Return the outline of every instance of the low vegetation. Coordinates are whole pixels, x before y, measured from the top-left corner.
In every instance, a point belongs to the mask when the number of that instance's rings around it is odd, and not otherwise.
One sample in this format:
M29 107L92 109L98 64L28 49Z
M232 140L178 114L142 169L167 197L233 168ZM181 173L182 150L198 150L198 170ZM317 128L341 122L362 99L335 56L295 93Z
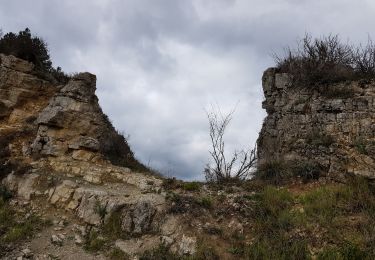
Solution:
M151 172L151 170L141 163L136 159L133 152L131 151L130 146L126 138L113 127L112 128L112 123L106 115L103 115L106 122L109 128L101 134L99 139L100 145L99 150L111 163L118 166L127 167L134 171L147 172Z
M320 183L320 178L324 177L324 170L320 164L314 160L286 162L278 160L261 163L255 173L255 178L235 183L209 183L206 188L212 191L210 197L205 198L201 192L195 193L195 188L188 192L182 187L191 185L172 179L165 180L165 185L168 189L171 203L170 214L181 214L186 217L188 223L204 217L203 223L212 223L209 225L203 225L203 240L219 242L220 246L201 245L211 252L214 260L216 256L240 259L375 259L375 185L366 179L358 177L348 177L347 183L341 184L325 180ZM228 226L230 219L229 213L247 224L242 232ZM328 146L333 142L328 137L314 136L310 144ZM157 250L148 253L148 257L157 255L167 249L162 247ZM194 256L188 259L202 259ZM176 259L172 257L160 259Z
M167 199L172 202L170 207L168 211L169 211L169 213L179 214L188 212L194 215L198 215L202 213L202 210L212 209L214 203L212 198L208 196L200 196L184 195L172 192L168 194Z
M375 46L369 38L367 45L357 47L347 43L343 43L336 34L325 37L314 39L309 35L306 35L299 43L296 49L287 48L285 56L275 56L278 71L290 73L293 77L295 83L294 86L307 87L317 87L338 82L362 79L371 79L375 78Z
M36 231L40 230L43 226L48 225L48 221L45 221L33 214L30 214L25 217L25 213L16 211L14 208L9 205L8 201L12 196L10 192L4 187L0 185L0 256L6 252L6 248L10 246L32 237Z

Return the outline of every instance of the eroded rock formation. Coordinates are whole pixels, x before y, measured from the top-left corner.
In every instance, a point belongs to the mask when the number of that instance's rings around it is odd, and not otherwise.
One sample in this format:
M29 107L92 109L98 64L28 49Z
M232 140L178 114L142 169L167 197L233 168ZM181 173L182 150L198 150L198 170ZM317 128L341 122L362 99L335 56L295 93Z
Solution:
M134 256L146 250L157 247L164 240L178 253L182 246L182 254L191 254L195 249L195 239L186 236L176 217L167 214L166 194L162 188L162 180L148 173L137 172L146 168L136 161L125 139L119 135L101 109L95 94L96 86L96 76L89 73L80 73L72 77L68 84L60 85L46 79L35 70L32 64L14 57L0 54L0 143L1 149L0 166L0 181L21 200L31 203L36 208L44 207L46 203L57 209L68 212L88 227L98 228L115 217L120 221L118 228L128 240L117 240L115 244L126 249L128 254ZM110 162L114 162L122 166L115 166ZM190 242L187 249L186 242L187 238Z
M263 106L267 113L258 141L258 150L260 163L270 160L278 160L300 162L314 161L323 167L328 176L335 178L341 178L349 174L360 175L375 179L375 105L374 101L375 95L375 82L364 80L334 84L317 87L305 87L294 84L291 75L284 73L278 73L273 67L264 72L262 81L265 98Z

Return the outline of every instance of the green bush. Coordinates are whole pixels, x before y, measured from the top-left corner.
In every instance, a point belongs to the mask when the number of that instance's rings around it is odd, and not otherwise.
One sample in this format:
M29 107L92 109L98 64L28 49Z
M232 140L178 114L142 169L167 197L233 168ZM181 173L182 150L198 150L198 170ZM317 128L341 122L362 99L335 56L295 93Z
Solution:
M197 182L186 182L182 184L182 188L187 191L199 191L201 186L201 183Z
M5 187L1 185L0 186L0 198L2 201L6 201L10 199L11 197L12 199L12 193Z
M349 260L354 259L352 260L359 259L372 259L369 253L355 245L351 243L344 243L344 244L338 247L327 247L323 249L323 251L318 254L317 259L318 260Z
M286 179L290 178L291 174L290 169L286 163L279 160L270 160L259 165L255 173L255 178L277 185L280 184Z
M109 257L110 257L111 260L129 260L131 259L130 256L121 250L117 248L114 248L111 252Z
M320 165L316 162L312 161L301 161L299 162L295 162L293 168L293 175L296 176L301 177L304 182L309 182L307 181L319 179L320 175L321 175L322 169Z
M207 209L212 208L213 203L212 198L208 197L202 197L197 200L197 204L201 206L202 207Z
M255 220L257 232L260 237L279 237L283 233L289 230L295 226L297 218L295 214L291 211L294 201L292 194L285 189L278 189L274 187L269 186L264 189L264 191L255 196L252 208L252 218Z
M246 259L259 260L271 260L275 259L282 260L294 260L311 259L309 251L307 245L306 241L300 239L288 241L287 239L279 240L266 240L257 241L249 246L245 251Z
M6 34L0 38L0 53L3 53L7 55L12 55L17 57L28 61L33 63L37 67L45 71L50 71L52 68L52 63L50 59L49 53L46 42L42 39L36 36L32 36L30 31L27 27L24 31L21 31L17 34L10 32Z
M22 218L11 208L7 202L0 198L0 244L6 244L18 242L29 238L38 230L43 226L47 224L46 222L41 220L38 216L32 215L26 219ZM0 257L1 255L1 249L0 251Z
M114 212L109 216L108 220L104 223L103 228L103 234L108 238L111 240L115 240L121 238L127 238L128 234L122 231L121 224L122 226L122 219L123 217L120 210Z
M94 208L94 212L99 215L102 221L104 221L104 219L107 213L107 206L102 204L101 203L98 199L95 203Z
M375 189L374 185L368 180L363 177L358 177L354 176L348 179L348 184L341 189L338 195L343 202L342 204L346 205L350 211L355 213L362 212L366 213L371 216L375 218Z
M141 260L152 260L156 259L165 260L173 260L184 259L177 256L169 251L169 248L162 244L161 244L155 249L146 251L138 258Z
M168 193L167 198L172 202L170 207L169 208L169 212L179 214L188 212L194 215L194 214L198 214L202 213L202 209L208 209L212 208L213 204L212 198L210 197L197 197L177 194L175 193Z
M150 172L150 169L149 169L135 158L134 154L131 150L127 140L124 135L120 133L113 127L111 122L108 117L104 114L104 120L108 127L106 130L101 133L99 140L100 145L99 150L111 163L118 166L127 167L135 171Z
M64 73L60 67L54 68L51 61L47 44L43 39L37 36L32 35L30 29L26 28L25 30L21 31L17 34L12 32L7 33L2 36L0 34L0 53L8 55L12 55L16 57L30 62L34 64L38 75L42 77L47 79L51 76L60 83L66 84L70 77Z
M87 236L85 240L84 247L87 251L95 252L99 251L103 249L106 243L105 239L100 236L98 232L91 230Z
M363 138L359 137L354 140L353 145L359 153L366 155L368 155L367 144L366 140Z
M172 177L174 178L164 178L163 181L162 185L165 190L173 190L181 187L181 181L176 179L176 178Z

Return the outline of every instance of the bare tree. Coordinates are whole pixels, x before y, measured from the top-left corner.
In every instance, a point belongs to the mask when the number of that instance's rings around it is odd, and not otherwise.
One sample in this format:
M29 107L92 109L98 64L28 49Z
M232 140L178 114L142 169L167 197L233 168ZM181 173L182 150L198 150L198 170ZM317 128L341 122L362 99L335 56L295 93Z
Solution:
M209 131L212 148L210 154L213 160L213 164L207 164L204 173L207 181L227 181L235 179L243 180L247 178L251 175L251 171L256 162L256 147L245 150L235 151L231 158L226 157L225 143L224 138L225 131L231 120L234 110L232 110L228 115L223 115L219 109L216 111L212 108L207 114L209 125Z

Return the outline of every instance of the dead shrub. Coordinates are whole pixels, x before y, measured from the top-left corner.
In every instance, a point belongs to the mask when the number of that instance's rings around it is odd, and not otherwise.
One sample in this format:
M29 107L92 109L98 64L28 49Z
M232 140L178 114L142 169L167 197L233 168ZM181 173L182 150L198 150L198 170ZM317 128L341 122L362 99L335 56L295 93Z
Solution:
M296 49L287 48L284 56L275 55L276 66L279 72L289 73L293 76L294 86L305 87L315 87L345 81L350 81L365 78L375 78L375 46L369 38L367 45L357 47L350 44L341 42L338 35L331 35L313 40L311 36L307 34L298 44Z

